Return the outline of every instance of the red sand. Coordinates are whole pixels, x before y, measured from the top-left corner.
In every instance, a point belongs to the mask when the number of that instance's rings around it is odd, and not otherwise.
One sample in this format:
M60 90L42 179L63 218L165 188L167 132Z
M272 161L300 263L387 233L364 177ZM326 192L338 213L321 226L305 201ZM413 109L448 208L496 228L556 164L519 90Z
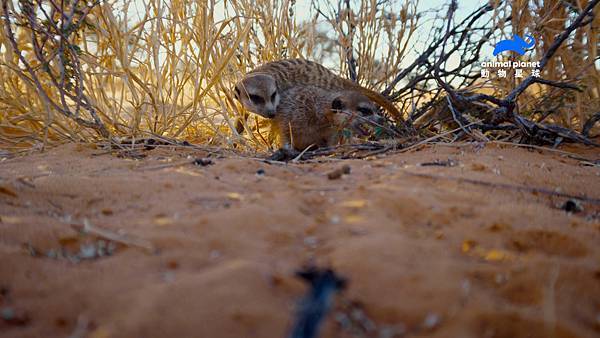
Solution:
M325 337L600 337L600 205L583 201L583 212L571 214L559 208L568 198L510 188L469 183L447 177L469 179L521 187L531 187L600 199L600 168L556 153L509 147L441 146L369 160L279 165L241 158L217 158L210 166L159 166L186 160L186 156L203 157L203 152L152 150L144 160L122 159L85 146L67 145L44 153L0 161L0 337L207 337L285 337L290 327L296 302L304 293L305 285L293 277L294 271L309 262L331 267L349 280L348 289L339 295L321 333ZM353 171L337 180L329 180L325 174L345 164ZM424 162L455 160L456 167L418 166ZM600 156L598 150L571 150L596 161ZM77 260L99 248L112 255ZM86 224L103 234L83 234L78 230ZM114 236L128 245L101 240ZM410 173L433 175L439 178L417 176ZM255 175L262 167L266 175Z

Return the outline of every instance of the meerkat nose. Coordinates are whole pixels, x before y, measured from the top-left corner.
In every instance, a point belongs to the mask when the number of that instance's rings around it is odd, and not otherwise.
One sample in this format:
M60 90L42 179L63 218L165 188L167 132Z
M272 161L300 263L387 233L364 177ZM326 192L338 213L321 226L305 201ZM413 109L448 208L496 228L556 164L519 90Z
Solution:
M267 118L271 118L275 117L275 110L273 109L267 109L265 112L265 114Z

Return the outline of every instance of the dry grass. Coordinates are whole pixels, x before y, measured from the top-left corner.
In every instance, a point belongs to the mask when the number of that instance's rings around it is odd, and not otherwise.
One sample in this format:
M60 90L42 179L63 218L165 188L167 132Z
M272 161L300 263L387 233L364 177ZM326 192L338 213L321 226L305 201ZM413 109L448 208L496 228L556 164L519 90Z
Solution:
M298 19L297 11L308 9L309 3L298 4L294 1L206 1L121 0L102 2L94 7L68 43L78 47L84 93L113 137L140 138L156 135L223 147L238 145L239 149L253 151L270 146L264 133L247 133L242 136L235 131L235 121L241 110L229 93L233 85L245 72L262 63L283 58L306 57L332 65L344 76L354 76L365 86L382 90L402 68L415 44L419 24L416 1L351 1L349 9L342 0L339 7L314 2L315 15L305 20ZM95 131L80 126L46 103L11 49L5 28L0 36L0 146L9 149L37 148L67 140L90 142L100 138ZM520 109L541 115L551 110L550 120L579 129L586 117L600 109L600 74L593 61L598 57L600 18L597 14L593 25L577 31L568 48L562 48L544 75L551 79L576 80L586 88L583 92L565 96L564 91L536 87L520 100ZM502 11L525 13L524 7L533 8L532 15L513 15L512 25L503 27L508 36L514 30L519 33L526 27L533 32L544 31L541 41L550 41L556 33L566 26L571 15L559 1L520 1L510 3ZM11 26L24 56L31 64L49 98L60 102L59 92L44 71L45 65L58 74L62 68L57 55L44 65L35 59L32 44L32 33L18 6L11 9ZM507 92L516 84L508 81L491 83L495 92ZM43 48L50 56L57 43L50 38ZM258 118L250 118L247 130L260 125ZM407 115L414 106L400 101ZM66 99L65 106L75 111L75 102ZM72 2L65 0L65 11L72 9ZM547 44L538 44L538 53L543 53ZM90 119L89 113L77 110L83 118ZM38 10L40 25L46 24ZM358 66L355 70L350 67L353 59ZM585 1L572 5L581 8ZM61 22L57 13L52 19ZM43 1L45 7L53 2Z

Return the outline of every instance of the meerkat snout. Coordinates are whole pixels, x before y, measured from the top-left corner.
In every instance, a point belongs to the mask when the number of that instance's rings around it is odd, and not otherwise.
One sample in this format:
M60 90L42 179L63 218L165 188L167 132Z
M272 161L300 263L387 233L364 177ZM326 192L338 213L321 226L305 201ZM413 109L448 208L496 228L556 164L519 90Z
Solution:
M341 93L331 101L332 123L337 126L349 129L359 133L362 136L368 136L368 130L362 125L376 123L380 117L377 113L377 108L369 98L359 93L355 93L347 91Z
M235 96L247 110L266 118L274 118L277 106L279 103L279 94L275 80L271 75L267 74L256 73L247 76L235 86Z

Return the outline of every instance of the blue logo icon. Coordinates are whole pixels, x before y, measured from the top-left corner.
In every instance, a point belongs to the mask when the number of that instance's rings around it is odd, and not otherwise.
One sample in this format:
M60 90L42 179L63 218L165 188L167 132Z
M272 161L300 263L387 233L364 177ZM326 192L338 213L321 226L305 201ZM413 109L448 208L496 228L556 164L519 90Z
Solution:
M497 43L493 52L493 55L496 56L501 53L507 51L512 51L518 53L519 55L523 55L527 49L530 49L535 46L536 41L533 36L529 35L524 36L530 40L530 42L526 42L524 39L517 35L515 35L512 40L502 40Z

